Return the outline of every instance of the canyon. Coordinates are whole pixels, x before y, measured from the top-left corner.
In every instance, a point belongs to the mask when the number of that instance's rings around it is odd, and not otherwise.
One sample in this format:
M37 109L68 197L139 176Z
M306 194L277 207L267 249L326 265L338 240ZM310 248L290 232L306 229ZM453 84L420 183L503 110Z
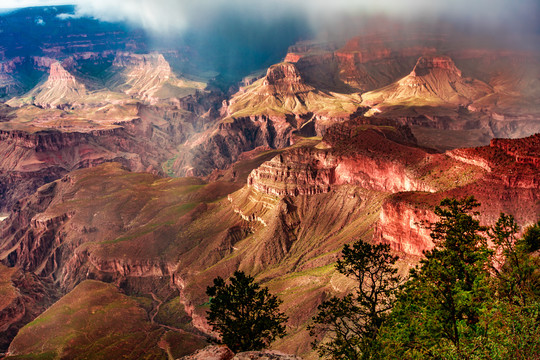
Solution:
M94 23L86 36L76 27L91 19L73 19L73 28L46 37L49 45L40 47L6 41L0 48L0 257L0 321L0 350L10 359L38 356L53 358L117 357L158 359L187 357L206 346L215 335L205 320L208 303L206 288L217 275L226 278L238 269L250 274L282 299L289 334L271 345L273 349L315 360L307 327L322 300L348 293L355 284L334 269L342 247L357 239L388 244L399 257L398 274L405 275L433 245L427 224L438 220L432 209L445 197L475 196L481 202L479 221L491 226L502 212L514 215L521 231L539 220L540 205L540 54L528 50L501 50L457 36L391 28L339 41L302 41L291 45L281 61L223 85L227 75L196 67L200 54L188 47L151 49L141 32ZM67 25L55 9L44 21Z
M308 347L296 348L298 339L307 339L306 325L319 300L331 293L347 291L351 284L332 270L338 250L353 237L390 243L402 258L399 269L404 272L432 245L428 230L421 226L421 221L436 221L432 208L445 196L459 197L473 194L481 201L482 223L493 223L501 211L514 214L521 227L534 223L539 212L538 166L533 162L519 162L509 149L527 151L527 145L538 142L538 135L523 140L509 141L501 148L494 139L492 146L458 150L459 158L448 154L430 154L410 143L410 130L403 129L402 134L388 127L367 126L360 119L335 125L322 140L285 150L271 158L259 155L254 165L252 158L234 165L238 168L254 167L247 177L233 181L225 176L221 181L207 183L196 179L162 179L150 174L132 173L113 163L73 172L41 188L7 219L2 227L3 244L0 255L7 264L55 281L63 292L69 292L85 279L93 279L115 284L130 294L155 294L162 298L174 298L181 303L196 329L205 332L209 330L204 320L205 286L215 276L240 268L256 274L282 296L296 336L277 343L279 348L288 352L307 351ZM374 161L366 150L379 143L388 153ZM401 180L390 183L381 181L384 171L388 177ZM520 173L519 181L507 177L516 170ZM395 141L385 138L384 133L393 134ZM507 159L502 166L497 165L500 158ZM346 131L357 135L343 137Z

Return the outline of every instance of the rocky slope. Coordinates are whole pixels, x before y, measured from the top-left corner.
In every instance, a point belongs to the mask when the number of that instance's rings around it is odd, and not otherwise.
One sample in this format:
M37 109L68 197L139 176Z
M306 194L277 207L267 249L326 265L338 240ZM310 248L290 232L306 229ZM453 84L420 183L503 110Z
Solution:
M359 118L357 124L352 121L330 127L319 146L298 147L281 153L252 171L248 178L248 187L228 196L236 213L249 224L251 235L235 244L233 254L217 263L212 272L189 282L184 291L192 303L204 302L203 287L198 283L211 281L212 275L238 267L259 275L261 279L272 278L267 284L285 300L285 306L290 317L293 334L275 346L286 351L299 354L309 350L300 343L308 342L304 328L318 302L328 294L347 290L347 282L337 277L331 264L335 261L335 255L343 243L355 238L387 242L401 255L400 269L405 272L432 243L428 231L421 226L421 221L436 221L431 209L445 196L459 197L475 195L483 205L482 224L493 224L501 211L514 214L521 227L531 224L540 212L538 205L539 188L529 187L510 187L502 180L504 173L498 170L489 171L479 163L458 159L452 154L437 154L415 147L406 129L367 126ZM518 171L525 178L534 177L538 170L522 163L509 172Z
M27 96L32 97L35 105L46 107L54 107L59 105L81 103L87 95L86 87L71 74L63 68L60 62L53 62L50 66L49 76L46 82L42 85L30 92Z
M145 54L136 54L123 52L119 52L116 56L109 71L111 75L107 82L107 86L112 89L126 93L126 94L152 103L156 103L160 100L172 98L181 98L194 93L198 90L204 90L206 84L201 82L191 81L185 78L180 78L175 75L167 61L162 54L157 53Z
M422 226L422 221L436 221L432 209L445 197L460 197L474 195L481 202L482 224L493 224L501 211L513 214L522 227L533 224L540 213L537 152L538 134L524 139L494 139L488 147L455 150L444 154L427 153L423 150L403 143L407 138L393 130L377 128L350 121L330 128L320 145L315 148L299 148L282 153L253 171L248 178L248 186L261 193L282 197L327 193L344 184L353 184L360 187L390 194L397 193L384 202L376 230L375 240L390 243L395 250L406 254L419 256L433 245L428 230ZM394 136L394 142L385 137L385 132ZM249 218L259 219L256 215L243 214ZM267 223L262 217L260 222Z
M91 108L75 111L44 109L28 106L17 109L8 109L7 121L0 123L0 153L2 157L0 161L0 192L3 196L0 202L0 209L6 210L13 206L16 201L31 193L41 185L59 178L70 171L110 161L117 161L133 171L147 171L160 174L164 173L163 163L174 156L178 145L187 140L190 135L201 130L208 119L174 105L158 106L146 106L132 101L121 105L113 104L96 109ZM192 108L202 107L194 99Z
M131 278L143 288L148 285L153 291L166 290L169 279L178 258L197 238L189 232L181 232L169 242L161 242L162 237L179 231L210 209L204 200L209 200L230 188L229 184L208 186L198 179L161 180L150 174L128 172L119 165L113 163L86 170L81 170L40 188L36 194L20 203L10 218L3 223L1 259L10 266L18 265L27 270L46 277L51 276L63 291L71 290L82 278L115 279L129 287ZM169 248L170 257L164 256ZM21 232L23 226L27 230Z
M333 265L342 246L357 238L388 242L401 254L400 271L405 272L423 250L430 247L427 231L415 224L423 220L434 220L430 209L444 196L476 195L483 204L485 212L482 222L491 224L501 211L513 213L522 227L539 214L537 184L508 187L502 169L522 173L521 179L534 178L539 170L531 163L518 162L495 142L492 147L461 151L479 153L484 160L454 153L440 154L428 152L414 145L414 139L405 127L385 125L365 125L363 117L330 127L322 141L313 140L285 151L262 153L238 163L217 182L208 183L195 179L162 179L146 174L129 173L113 163L73 172L40 190L22 203L2 226L0 256L5 264L16 265L44 276L50 276L65 293L89 277L116 284L129 294L153 294L161 299L176 297L194 326L209 334L209 328L204 320L207 300L205 289L216 275L226 276L239 268L254 275L284 300L284 308L289 317L290 335L276 343L275 347L288 353L309 354L309 337L305 327L321 301L332 294L343 294L352 284L336 272ZM537 138L516 141L534 147ZM508 168L505 161L496 167L502 156L516 166ZM380 171L380 175L369 177L373 169ZM248 185L240 189L241 183L249 178ZM500 146L506 149L515 149L512 145Z
M482 178L469 184L433 194L405 193L393 196L383 205L380 220L377 226L375 240L389 243L397 250L420 256L422 251L431 249L433 244L428 231L422 224L423 221L432 222L437 219L432 211L433 207L446 197L460 198L466 196L474 195L481 204L479 211L481 224L491 225L498 219L500 212L512 214L522 229L535 223L540 215L540 184L538 176L540 169L538 162L537 145L540 135L536 134L528 138L512 140L508 139L493 139L490 146L477 148L454 150L447 155L462 162L474 165L487 170ZM528 154L519 156L515 154Z
M17 79L15 74L16 70L20 63L24 60L18 56L17 58L6 61L0 62L0 99L7 98L11 96L20 94L23 90L23 84Z
M419 58L411 73L395 83L377 90L363 94L364 104L372 106L376 105L385 106L400 105L404 106L412 104L416 106L467 106L476 100L493 92L489 86L481 81L470 78L463 78L462 73L448 56L424 56Z
M284 292L294 328L304 326L326 290L341 286L341 280L335 276L332 264L335 260L335 251L355 232L364 229L364 237L369 235L368 227L376 218L376 207L382 199L378 193L345 188L312 199L305 197L276 200L247 188L231 196L230 200L222 197L238 189L239 185L227 181L207 184L195 179L159 179L150 175L129 173L110 163L93 168L76 171L59 181L43 187L33 196L24 201L2 226L2 261L11 265L17 264L33 272L52 277L64 293L86 278L94 278L117 284L129 294L154 294L161 299L178 295L193 324L202 330L209 331L204 319L206 297L203 291L216 275L226 276L239 266L265 277L276 279L274 292ZM296 309L298 297L293 289L276 290L293 280L284 276L294 268L301 272L293 279L307 292L302 307ZM260 196L267 198L263 213L251 216L263 202ZM257 166L263 161L249 161L242 166ZM302 340L302 352L308 349L308 342ZM335 214L335 207L343 208L343 213ZM320 221L321 210L327 220ZM304 340L307 336L304 330L301 335Z
M316 149L299 148L279 155L270 161L265 163L251 173L248 179L248 185L262 192L279 196L306 195L327 192L334 186L352 184L368 189L388 192L413 191L422 191L433 192L469 182L481 176L481 172L473 167L457 162L445 155L428 153L416 147L414 138L407 127L399 126L385 126L379 127L365 124L368 119L362 117L331 127L323 138L323 142ZM434 175L443 172L448 172L449 177L444 179Z
M236 118L263 115L280 117L287 114L299 117L304 117L309 114L316 119L337 118L342 118L355 111L361 99L358 95L353 94L349 95L323 91L309 84L305 79L294 63L286 62L270 66L265 77L242 89L233 96L225 110L227 116Z
M182 356L206 345L205 339L193 334L170 331L150 322L142 304L118 291L113 285L91 280L83 282L19 332L9 347L7 359L41 356L52 358L83 358L108 359L113 358L136 359L158 359L167 358L167 353L171 356Z
M223 118L214 126L186 145L186 152L180 156L174 166L177 175L207 175L211 170L224 168L237 160L241 153L260 147L283 148L292 144L296 133L306 136L320 136L332 124L349 118L357 109L362 99L356 94L343 94L322 91L307 83L293 63L282 63L270 67L265 76L234 95L228 103L221 109Z
M19 329L31 321L50 306L56 300L57 296L51 282L30 273L24 272L15 267L9 269L0 264L0 292L1 296L0 305L0 354L6 351L10 343L17 333Z

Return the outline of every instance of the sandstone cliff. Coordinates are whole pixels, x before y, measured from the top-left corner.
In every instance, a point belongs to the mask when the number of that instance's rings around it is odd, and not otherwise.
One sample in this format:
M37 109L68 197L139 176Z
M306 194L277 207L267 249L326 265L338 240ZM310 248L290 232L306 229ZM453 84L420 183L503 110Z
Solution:
M365 118L358 118L341 124L337 124L329 129L318 148L298 148L279 155L270 161L265 163L251 173L248 179L248 185L262 192L279 196L289 195L294 196L328 192L333 186L352 184L368 189L393 193L401 191L424 191L433 192L467 183L481 176L481 171L472 166L455 161L444 155L428 153L414 145L414 139L407 127L386 126L380 127L364 124ZM447 171L449 167L456 167L447 177L436 176L439 172ZM467 173L470 177L463 177L463 173Z
M411 73L393 84L371 92L363 94L364 103L371 106L375 105L384 106L413 104L417 106L424 105L434 106L447 104L465 106L482 97L492 92L491 88L483 82L469 78L463 78L461 72L450 58L446 56L424 56L419 58Z
M86 87L83 83L78 80L63 67L60 62L57 61L50 64L49 75L46 81L25 95L34 104L43 107L55 107L70 104L79 104L83 103L88 94ZM12 105L18 105L19 103L16 99L9 102ZM26 100L20 100L23 102Z
M415 255L422 256L422 251L432 249L433 243L423 222L433 222L437 220L431 209L446 197L459 198L474 195L481 205L479 209L481 224L489 226L495 223L501 212L513 215L523 231L525 227L535 223L540 215L540 184L538 180L539 169L535 147L529 146L538 142L538 134L528 138L512 140L508 139L494 139L491 146L477 148L454 150L449 154L455 159L487 170L482 178L469 184L433 194L411 193L396 194L383 205L380 219L376 229L375 240L390 243L394 249ZM524 161L517 154L528 154Z
M107 83L108 87L145 101L156 103L161 99L174 98L181 98L193 94L198 90L203 90L206 86L206 84L177 76L172 70L170 65L162 54L157 53L145 54L138 54L123 52L118 52L109 70L111 77Z

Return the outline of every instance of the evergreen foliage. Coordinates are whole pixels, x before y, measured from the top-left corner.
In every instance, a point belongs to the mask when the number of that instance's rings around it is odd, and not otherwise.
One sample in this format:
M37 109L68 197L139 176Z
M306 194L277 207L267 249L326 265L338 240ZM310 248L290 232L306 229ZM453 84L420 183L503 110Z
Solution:
M253 278L240 271L236 271L230 279L230 284L226 284L225 280L220 277L215 278L212 286L207 288L206 294L210 296L210 309L207 315L208 322L221 336L221 341L225 344L234 352L261 350L266 347L274 340L285 335L285 323L288 317L278 310L282 302L274 295L270 294L268 288L260 286Z
M342 254L342 259L338 260L336 268L341 273L353 278L357 284L354 294L350 294L342 298L333 297L321 304L318 309L319 311L310 330L311 334L315 336L319 334L325 333L332 338L313 344L321 356L328 356L334 359L371 359L376 357L377 350L373 345L376 340L378 332L395 300L394 294L397 289L400 280L394 265L398 258L390 253L390 245L382 244L373 245L360 240L351 246L345 245Z
M472 196L461 200L445 199L433 210L440 220L426 225L431 231L434 248L424 253L424 257L417 266L410 271L409 277L396 291L394 287L398 282L394 272L385 272L387 281L376 281L380 293L374 306L368 292L358 291L341 299L333 298L321 305L313 325L327 331L326 345L315 345L321 355L336 359L524 359L540 359L540 278L538 250L540 246L540 222L526 229L522 238L518 238L519 229L512 215L501 214L497 222L489 229L480 225L475 208L480 205ZM336 269L357 279L359 274L368 274L376 269L392 269L396 259L385 247L386 256L379 255L380 263L367 265L371 248L355 243L354 248L346 247ZM336 331L338 324L348 324L348 328L362 329L347 338L342 331ZM370 289L369 283L359 281L360 289ZM380 309L381 313L365 311L372 308ZM337 323L336 319L348 319L348 322ZM343 351L352 347L357 352ZM358 249L355 258L349 255Z

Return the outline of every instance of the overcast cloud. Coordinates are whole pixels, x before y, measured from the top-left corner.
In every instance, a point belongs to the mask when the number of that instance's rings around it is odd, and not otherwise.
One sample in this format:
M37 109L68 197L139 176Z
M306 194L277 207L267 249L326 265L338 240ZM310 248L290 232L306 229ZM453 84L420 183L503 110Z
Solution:
M520 30L533 29L537 32L540 22L540 5L538 0L397 0L224 0L76 0L72 1L56 0L0 0L0 8L24 7L29 6L73 4L77 5L77 16L88 16L107 21L123 21L146 29L157 34L163 34L182 31L189 27L196 27L209 21L215 21L223 10L233 11L264 20L268 20L291 13L306 16L314 24L330 22L341 15L382 15L399 18L403 20L435 20L439 19L452 20L473 25L494 27L499 26Z

